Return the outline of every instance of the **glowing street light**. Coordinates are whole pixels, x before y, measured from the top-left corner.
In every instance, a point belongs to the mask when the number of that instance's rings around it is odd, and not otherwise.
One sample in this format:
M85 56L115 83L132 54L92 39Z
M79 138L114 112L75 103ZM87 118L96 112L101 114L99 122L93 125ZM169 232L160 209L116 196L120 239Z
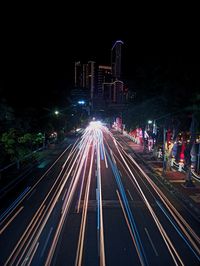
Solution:
M59 115L59 111L57 110L55 110L54 113L55 115Z
M84 100L80 100L79 99L78 104L83 105L85 104L85 101Z

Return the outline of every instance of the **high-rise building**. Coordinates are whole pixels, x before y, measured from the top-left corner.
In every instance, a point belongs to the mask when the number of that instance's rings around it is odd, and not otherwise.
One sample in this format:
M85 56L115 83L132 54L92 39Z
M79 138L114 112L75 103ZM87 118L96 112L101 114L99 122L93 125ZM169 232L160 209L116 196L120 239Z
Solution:
M112 71L112 75L114 79L115 80L119 80L121 76L121 47L123 43L121 40L117 40L119 41L116 41L111 50L111 63Z
M117 103L122 104L123 102L123 93L124 85L123 81L122 81L117 80L113 82L113 90L112 101L113 103Z
M83 78L82 65L80 61L76 62L75 63L75 87L82 87L83 83Z
M112 98L113 96L113 83L109 82L107 83L103 83L103 98L106 106L107 106L113 102Z
M108 83L111 82L111 66L101 65L99 65L98 68L98 74L97 89L97 93L98 97L102 97L103 95L103 85L104 83Z
M85 64L81 64L80 62L75 62L75 87L82 89L88 89L90 96L90 103L91 111L98 113L104 111L104 112L112 110L120 110L120 108L124 108L126 101L127 103L128 90L121 79L121 60L122 56L121 53L123 41L117 40L114 44L111 50L111 66L107 65L102 65L96 66L96 63L93 61L89 61Z
M83 76L82 81L82 87L84 88L88 88L89 87L88 82L88 65L87 64L83 64L82 69L82 78Z
M89 89L90 93L91 102L91 106L93 106L94 96L96 84L96 71L95 62L93 61L88 61L88 63L87 64L83 64L79 61L77 62L75 62L75 87L77 88L84 89Z
M90 90L91 102L92 108L93 106L94 97L95 85L95 62L93 61L89 61L87 67L88 65L88 72L86 77L88 80L88 87Z

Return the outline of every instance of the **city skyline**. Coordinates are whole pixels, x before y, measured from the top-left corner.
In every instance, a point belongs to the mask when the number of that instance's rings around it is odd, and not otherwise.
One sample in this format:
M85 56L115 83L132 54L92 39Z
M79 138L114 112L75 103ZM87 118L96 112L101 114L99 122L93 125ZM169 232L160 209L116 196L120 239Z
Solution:
M81 90L89 89L90 95L88 95L88 99L91 110L92 113L105 112L111 109L116 110L117 108L119 113L121 109L128 101L128 90L127 85L125 91L125 87L121 72L121 62L123 58L122 46L124 43L120 40L116 40L111 48L110 53L110 58L111 60L109 64L105 65L100 64L100 62L90 61L84 63L79 61L75 62L74 71L74 84L75 88L80 90L80 98L82 94Z
M1 98L6 98L10 104L18 108L25 106L36 106L40 107L44 105L64 105L73 85L74 75L74 62L79 60L83 62L91 60L99 62L103 65L110 64L110 53L115 41L120 39L124 42L122 66L122 73L123 79L127 81L131 89L138 89L134 82L138 75L142 76L145 71L150 78L159 77L166 79L173 79L173 75L177 77L176 83L184 89L185 84L184 80L191 80L192 86L199 87L199 82L198 75L200 67L198 56L195 47L196 42L191 37L189 43L171 33L170 35L156 35L155 33L151 36L151 31L144 35L138 30L130 30L131 26L125 30L120 27L110 32L107 27L105 30L105 35L98 34L98 30L91 36L88 32L83 39L78 35L73 36L69 34L68 38L61 34L49 33L45 36L41 36L41 30L36 33L29 32L27 36L24 36L23 31L18 33L18 42L13 43L11 35L3 39L4 48L1 52L0 90ZM145 89L148 93L150 89L147 81ZM158 72L151 73L151 69L158 69Z

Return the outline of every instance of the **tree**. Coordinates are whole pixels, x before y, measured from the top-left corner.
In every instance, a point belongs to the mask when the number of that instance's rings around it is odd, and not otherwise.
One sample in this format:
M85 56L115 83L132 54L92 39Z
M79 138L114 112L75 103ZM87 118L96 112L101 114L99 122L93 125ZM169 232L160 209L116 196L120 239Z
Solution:
M27 156L32 154L33 149L36 149L42 145L44 140L44 137L42 133L24 133L17 130L13 128L12 128L5 132L3 133L1 138L1 142L4 150L7 155L9 156L9 160L12 161L16 161L18 165L18 169L19 167L19 162L26 158Z

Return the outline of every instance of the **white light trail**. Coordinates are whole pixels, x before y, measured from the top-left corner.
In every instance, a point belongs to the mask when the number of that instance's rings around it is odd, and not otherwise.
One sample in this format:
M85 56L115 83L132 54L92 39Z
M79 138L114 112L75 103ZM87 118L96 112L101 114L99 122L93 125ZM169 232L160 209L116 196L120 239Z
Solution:
M132 157L123 150L121 151L125 154L125 158L123 155L120 151L118 145L115 141L116 147L124 164L126 169L130 174L144 202L152 215L153 218L161 234L176 265L180 265L179 264L183 265L183 263L176 250L166 233L158 218L150 205L141 188L134 175L127 162L127 158L132 161L130 165L135 165L143 176L144 176L165 206L176 222L184 234L190 242L191 246L189 246L199 261L199 257L200 251L198 247L192 238L193 236L199 245L199 238L192 229L189 225L175 208L163 193L157 186L150 178L141 168ZM152 193L151 193L155 200L156 200ZM187 240L186 242L185 240L186 244L188 244ZM175 228L177 230L178 230L176 226ZM143 179L142 182L144 182Z

